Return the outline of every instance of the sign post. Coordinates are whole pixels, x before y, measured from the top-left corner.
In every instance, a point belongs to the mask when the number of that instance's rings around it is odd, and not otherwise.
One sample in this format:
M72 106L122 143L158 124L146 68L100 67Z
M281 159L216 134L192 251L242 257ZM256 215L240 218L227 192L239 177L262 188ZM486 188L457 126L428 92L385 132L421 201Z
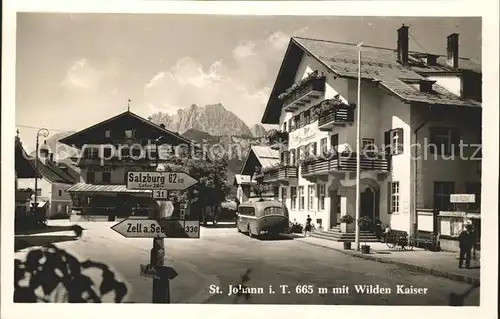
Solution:
M153 246L150 252L149 265L140 265L140 271L141 275L153 278L152 297L152 303L170 303L169 281L178 275L173 268L164 266L165 252L164 238L199 238L199 221L186 221L185 217L190 213L187 205L181 204L178 217L174 216L174 204L169 200L169 190L184 190L197 183L195 179L183 172L164 172L159 166L156 172L127 172L127 189L145 190L152 190L152 197L157 200L157 209L153 210L148 219L126 219L111 228L126 237L135 238L153 238Z

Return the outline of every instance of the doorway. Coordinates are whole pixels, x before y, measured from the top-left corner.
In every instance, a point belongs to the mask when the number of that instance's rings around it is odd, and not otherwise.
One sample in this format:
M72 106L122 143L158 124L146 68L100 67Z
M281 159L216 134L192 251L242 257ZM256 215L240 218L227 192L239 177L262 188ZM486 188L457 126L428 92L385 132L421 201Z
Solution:
M378 202L378 191L372 189L372 188L368 187L365 191L361 193L360 202L360 217L369 217L374 224L379 217Z
M338 191L334 190L336 191L329 191L330 205L330 228L332 228L340 224L341 204L341 197L342 196L338 195Z

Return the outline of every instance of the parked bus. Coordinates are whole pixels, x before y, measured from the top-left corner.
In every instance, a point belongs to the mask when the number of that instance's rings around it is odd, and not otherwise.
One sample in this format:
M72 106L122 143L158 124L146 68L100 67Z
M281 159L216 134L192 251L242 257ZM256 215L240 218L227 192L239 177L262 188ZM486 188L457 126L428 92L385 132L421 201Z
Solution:
M238 209L238 213L236 225L238 232L245 232L251 237L259 236L264 233L275 235L286 232L289 226L289 216L287 208L279 201L271 200L267 201L249 202L241 204Z

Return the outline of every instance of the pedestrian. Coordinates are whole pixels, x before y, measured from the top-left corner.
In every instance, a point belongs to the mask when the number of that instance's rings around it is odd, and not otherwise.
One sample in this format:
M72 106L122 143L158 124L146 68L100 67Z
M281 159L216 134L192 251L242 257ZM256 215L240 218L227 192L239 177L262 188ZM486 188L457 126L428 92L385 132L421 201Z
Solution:
M310 215L307 215L306 223L304 232L304 236L307 236L308 231L310 234L311 232L311 224L312 218L311 220Z
M462 268L464 259L465 261L466 268L470 268L471 255L471 251L474 246L475 242L475 236L473 232L473 228L471 224L467 224L465 230L460 233L459 238L459 247L460 251L459 256L459 268Z

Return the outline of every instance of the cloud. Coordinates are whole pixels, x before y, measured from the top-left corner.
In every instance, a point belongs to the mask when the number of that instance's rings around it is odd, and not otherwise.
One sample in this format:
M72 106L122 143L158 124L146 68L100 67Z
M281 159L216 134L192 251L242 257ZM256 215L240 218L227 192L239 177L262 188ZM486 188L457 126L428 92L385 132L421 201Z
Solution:
M194 104L201 105L221 103L229 110L236 114L249 125L259 123L266 104L281 61L290 40L290 35L279 31L259 40L249 40L238 43L231 52L233 61L218 60L205 67L195 59L187 57L181 59L169 69L156 73L144 86L145 98L151 110L161 110L167 113L174 113L176 109ZM293 32L293 36L305 32L307 27Z
M101 82L102 78L102 73L96 69L92 67L86 58L82 58L82 59L75 61L68 70L59 85L66 88L89 89L94 88L98 88Z

